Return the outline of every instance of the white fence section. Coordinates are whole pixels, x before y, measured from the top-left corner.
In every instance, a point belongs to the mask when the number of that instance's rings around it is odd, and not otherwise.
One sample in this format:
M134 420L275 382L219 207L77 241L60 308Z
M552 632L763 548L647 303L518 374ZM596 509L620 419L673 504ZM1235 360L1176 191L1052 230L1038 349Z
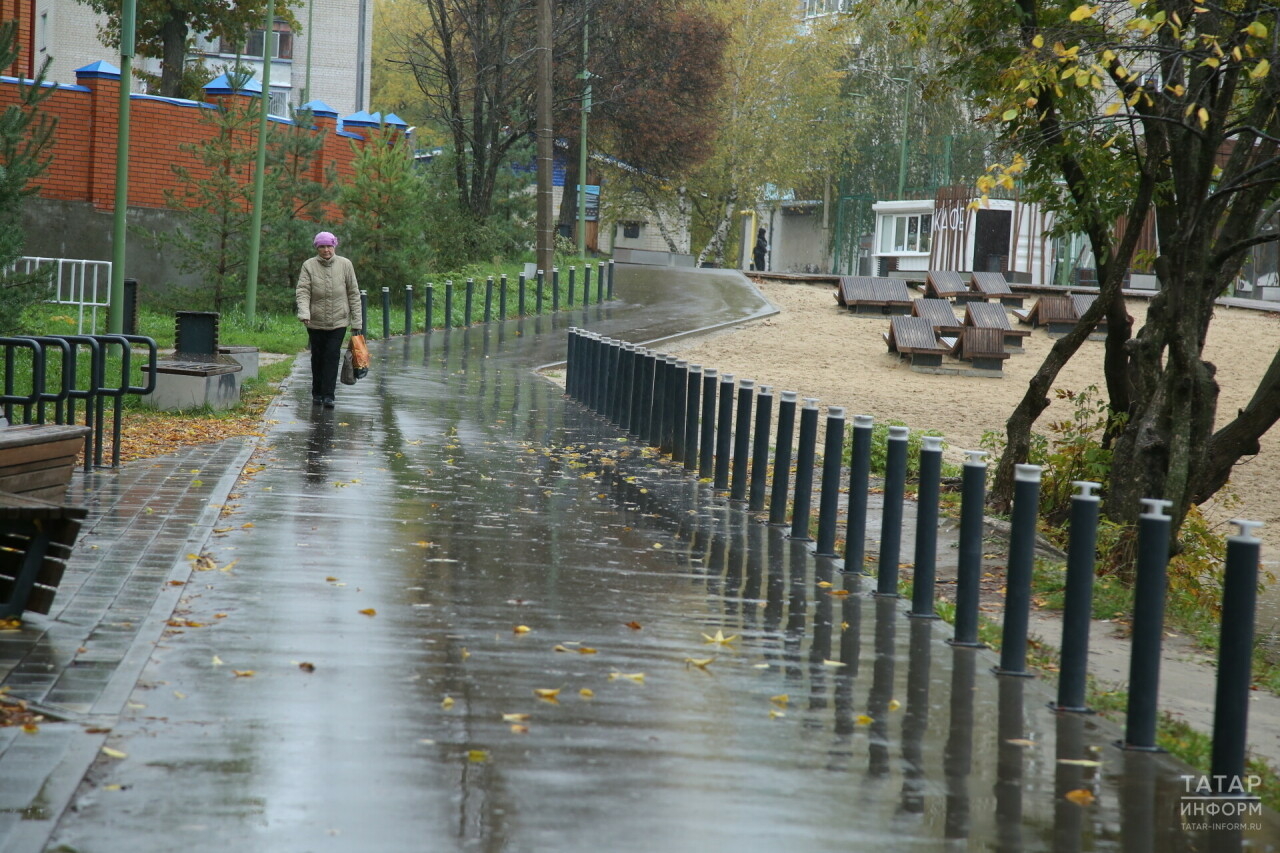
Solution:
M53 286L54 298L48 301L55 304L76 306L77 334L85 334L86 311L89 316L89 334L97 333L98 308L107 309L110 304L110 292L112 265L111 261L66 259L34 257L21 257L15 264L16 272L27 273L48 269L52 276L50 281Z

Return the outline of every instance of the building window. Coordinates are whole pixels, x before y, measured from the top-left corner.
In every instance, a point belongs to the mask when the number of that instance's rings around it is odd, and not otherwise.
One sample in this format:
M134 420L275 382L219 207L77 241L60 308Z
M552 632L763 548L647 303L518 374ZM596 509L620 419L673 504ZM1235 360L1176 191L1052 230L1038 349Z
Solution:
M282 21L278 21L274 23L273 36L273 59L292 59L293 36L289 23ZM263 58L263 30L255 29L248 33L245 44L239 51L242 56L257 58ZM219 41L219 54L236 54L238 46L231 40L224 37Z
M887 215L881 217L880 253L927 253L931 249L932 213L919 214Z
M635 239L640 237L641 224L637 222L623 222L623 237L629 239Z

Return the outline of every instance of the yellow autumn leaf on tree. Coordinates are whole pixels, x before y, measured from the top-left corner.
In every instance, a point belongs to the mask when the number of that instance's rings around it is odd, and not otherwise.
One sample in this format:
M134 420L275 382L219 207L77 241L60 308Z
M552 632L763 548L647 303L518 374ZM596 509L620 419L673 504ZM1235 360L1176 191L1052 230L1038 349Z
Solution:
M1071 12L1069 17L1071 21L1078 22L1093 17L1100 7L1086 4L1082 4Z
M1206 128L1209 122L1209 112L1204 108L1202 107L1197 110L1197 115L1202 129Z
M1267 37L1268 31L1266 25L1259 21L1252 21L1243 31L1256 38L1262 39Z
M1268 58L1261 58L1252 70L1249 73L1250 79L1259 80L1267 76L1270 70L1270 64Z
M1032 43L1033 47L1038 49L1043 47L1045 42L1042 34L1037 33L1033 38Z
M1120 110L1122 106L1118 103L1113 103L1108 105L1104 111L1104 116L1115 116Z
M1012 121L1017 118L1019 110L1015 108L1009 108L1002 115L1002 120L1006 122Z

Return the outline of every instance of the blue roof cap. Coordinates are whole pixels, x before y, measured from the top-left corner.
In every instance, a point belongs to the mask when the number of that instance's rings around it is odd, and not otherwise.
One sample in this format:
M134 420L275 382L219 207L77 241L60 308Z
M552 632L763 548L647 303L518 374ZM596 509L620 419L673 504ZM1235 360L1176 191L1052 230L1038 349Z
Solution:
M302 105L298 109L310 111L313 116L324 117L337 118L337 111L322 100L314 99Z
M359 111L342 118L342 123L344 127L348 126L357 127L377 127L380 123L380 115L376 114L371 114L366 111Z
M261 95L261 83L255 78L251 78L242 84L241 88L234 88L229 75L224 73L202 87L203 91L207 94L238 94Z
M107 62L99 60L76 69L74 72L78 78L87 78L120 79L120 69L113 65Z
M408 126L406 122L393 113L388 113L384 116L383 121L385 124L398 127L407 128Z

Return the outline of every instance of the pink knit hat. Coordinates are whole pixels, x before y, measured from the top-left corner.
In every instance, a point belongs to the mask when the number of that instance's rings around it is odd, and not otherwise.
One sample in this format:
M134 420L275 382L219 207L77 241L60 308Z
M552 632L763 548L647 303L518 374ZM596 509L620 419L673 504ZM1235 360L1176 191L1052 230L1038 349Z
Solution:
M317 248L323 246L331 246L335 247L339 244L335 235L327 231L322 231L317 233L312 244Z

